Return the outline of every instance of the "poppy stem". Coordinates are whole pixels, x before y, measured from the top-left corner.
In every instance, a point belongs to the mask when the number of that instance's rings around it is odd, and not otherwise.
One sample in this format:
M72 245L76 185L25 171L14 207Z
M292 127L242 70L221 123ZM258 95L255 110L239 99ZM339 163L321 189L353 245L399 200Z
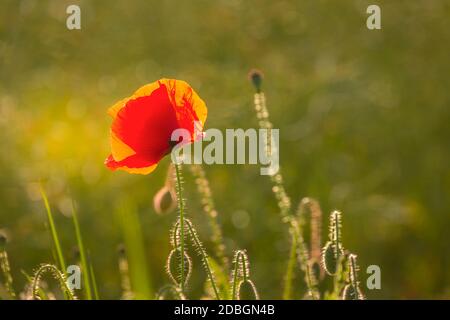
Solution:
M185 280L185 248L184 250L185 245L184 242L185 238L184 233L185 233L184 220L184 200L182 196L181 173L181 169L180 165L175 163L174 165L175 169L176 177L176 181L177 197L179 209L180 234L180 289L182 294L184 294Z

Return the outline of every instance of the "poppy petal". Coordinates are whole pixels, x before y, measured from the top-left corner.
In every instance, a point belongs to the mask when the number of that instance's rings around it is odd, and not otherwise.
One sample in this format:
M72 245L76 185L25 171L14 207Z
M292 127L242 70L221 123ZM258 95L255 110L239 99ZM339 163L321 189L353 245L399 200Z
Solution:
M105 164L111 171L118 170L116 169L125 171L129 173L140 174L148 174L155 170L157 166L157 163L151 164L145 159L138 155L134 155L120 161L115 161L112 155L111 155L105 160Z
M114 120L119 110L123 108L129 100L138 98L143 96L150 95L154 90L159 88L159 84L156 80L155 82L145 85L141 87L133 93L133 95L124 99L121 100L116 103L111 107L108 109L108 113Z
M111 129L110 136L111 152L114 159L118 161L122 160L132 155L136 154L136 152L116 136L116 135Z
M181 80L167 79L161 79L160 82L166 85L170 97L176 112L178 122L180 127L189 130L195 141L195 137L194 135L196 130L200 132L203 130L203 126L206 120L207 113L206 104L191 87L187 82ZM199 123L198 127L194 127L195 123Z
M144 157L151 163L156 163L166 154L170 151L171 147L169 143L172 132L178 128L178 124L176 115L168 96L166 86L162 85L147 96L142 96L134 99L130 99L123 108L119 110L112 124L112 131L114 135L136 153ZM114 159L118 160L113 153Z

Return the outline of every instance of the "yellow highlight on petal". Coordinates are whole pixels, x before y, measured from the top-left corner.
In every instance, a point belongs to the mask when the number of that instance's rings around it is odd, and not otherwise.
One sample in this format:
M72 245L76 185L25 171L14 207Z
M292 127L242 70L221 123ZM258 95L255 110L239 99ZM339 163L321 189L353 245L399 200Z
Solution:
M113 157L115 161L120 161L126 158L135 154L136 152L130 147L119 139L111 129L110 134L111 152Z
M198 117L200 122L204 125L207 117L207 108L205 102L199 97L195 91L193 91L193 95L192 99L193 109L195 113L196 113Z
M192 105L193 110L196 114L203 126L206 120L207 114L207 108L205 103L192 88L188 83L182 80L168 79L163 78L158 81L166 85L170 97L175 97L173 102L175 106L183 106L183 99L188 99Z
M116 103L111 107L107 111L110 116L114 119L116 118L117 114L125 105L129 100L131 98L124 98Z
M158 164L155 164L148 167L137 168L119 167L118 170L122 170L133 174L141 174L145 175L150 173L154 171L156 169L157 165Z

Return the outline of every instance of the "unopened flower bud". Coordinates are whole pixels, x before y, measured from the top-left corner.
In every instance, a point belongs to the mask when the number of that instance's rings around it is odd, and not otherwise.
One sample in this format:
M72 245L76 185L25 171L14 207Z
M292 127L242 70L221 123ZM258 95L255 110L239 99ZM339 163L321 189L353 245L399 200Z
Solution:
M255 87L257 92L260 92L263 78L263 74L260 70L254 69L252 69L249 73L249 78Z
M0 249L3 249L6 245L7 241L7 237L5 233L0 230Z
M164 186L157 192L153 199L155 211L159 214L164 214L172 212L176 207L177 205L176 196L175 191L167 186Z

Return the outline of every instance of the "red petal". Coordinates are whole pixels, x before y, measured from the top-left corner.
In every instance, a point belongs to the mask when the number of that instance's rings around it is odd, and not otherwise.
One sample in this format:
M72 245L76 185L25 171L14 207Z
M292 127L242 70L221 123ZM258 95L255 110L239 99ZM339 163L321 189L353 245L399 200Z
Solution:
M109 168L113 170L123 167L134 168L148 167L149 166L155 164L150 162L140 155L136 154L129 157L120 161L115 161L111 154L105 161L105 165Z
M165 86L161 85L158 89L154 90L149 96L145 96L130 100L127 102L126 106L119 111L116 118L113 122L112 129L116 136L136 152L136 156L131 156L116 163L129 162L133 161L133 166L137 165L142 161L145 166L156 163L166 154L170 151L170 146L169 141L173 131L179 127L175 111L171 103Z

